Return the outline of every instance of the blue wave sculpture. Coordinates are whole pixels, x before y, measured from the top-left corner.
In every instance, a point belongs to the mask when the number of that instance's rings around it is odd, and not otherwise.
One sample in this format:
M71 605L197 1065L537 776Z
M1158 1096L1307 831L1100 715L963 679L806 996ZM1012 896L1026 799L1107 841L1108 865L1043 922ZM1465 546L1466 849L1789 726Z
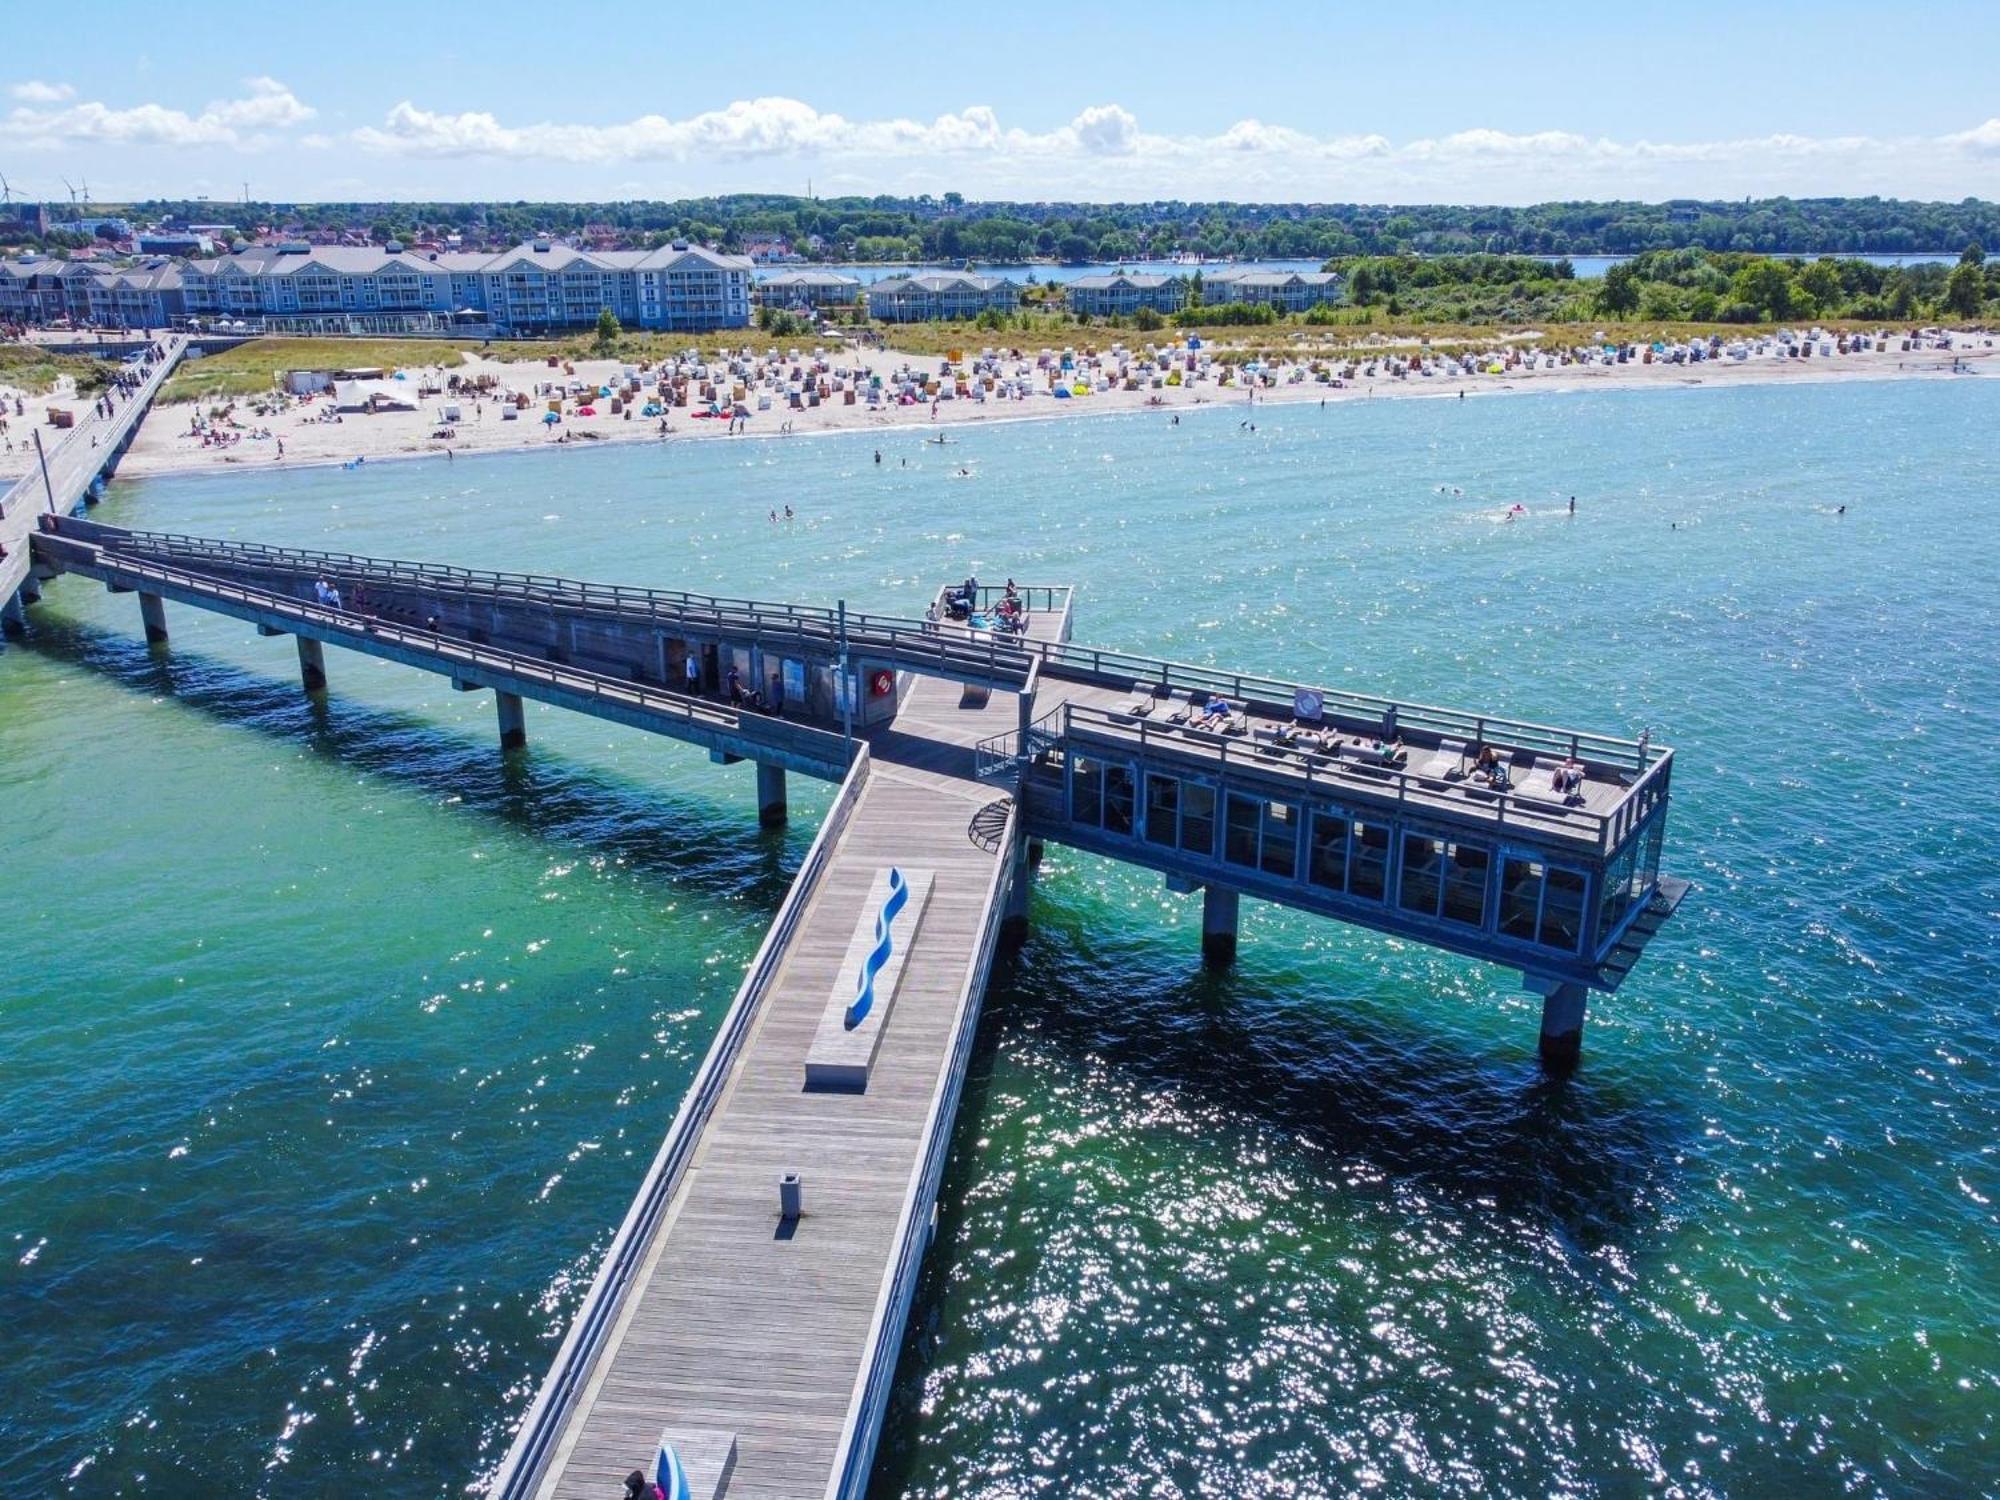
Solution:
M667 1500L691 1500L691 1492L685 1469L674 1447L662 1437L658 1457L656 1484L659 1492Z
M889 876L889 893L875 921L875 943L863 960L857 982L857 994L846 1010L846 1024L850 1029L858 1024L869 1014L874 1002L874 985L877 974L887 963L893 951L892 924L909 899L908 885L899 868L892 867Z

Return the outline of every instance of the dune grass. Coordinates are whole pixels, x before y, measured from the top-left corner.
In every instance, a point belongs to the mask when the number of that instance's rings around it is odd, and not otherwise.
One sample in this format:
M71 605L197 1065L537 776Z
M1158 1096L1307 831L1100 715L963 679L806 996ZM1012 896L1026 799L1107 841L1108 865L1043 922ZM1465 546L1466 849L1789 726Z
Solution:
M49 391L63 375L73 376L81 392L88 393L102 389L116 372L117 364L84 356L56 354L36 345L21 343L0 343L0 385L13 386L37 395Z
M182 362L161 393L161 401L223 401L252 397L274 389L288 370L375 368L390 370L429 366L453 367L470 354L508 363L540 363L551 357L567 360L614 358L639 365L686 351L758 342L756 330L732 330L700 338L687 334L625 333L607 350L599 346L593 332L552 340L492 340L326 338L281 336L253 339L225 351Z
M1376 321L1312 325L1297 317L1266 325L1202 327L1167 326L1150 333L1101 321L1085 324L1057 316L1010 317L1006 327L991 331L965 321L873 325L893 350L938 358L955 349L971 356L986 348L1036 352L1044 348L1104 351L1116 345L1139 350L1198 335L1217 358L1316 359L1333 360L1423 349L1490 348L1504 341L1554 349L1611 342L1628 343L1671 342L1718 335L1725 341L1769 333L1787 324L1704 323L1637 319L1520 323L1451 323L1387 318L1378 313ZM1877 331L1886 326L1881 320L1808 319L1828 331Z

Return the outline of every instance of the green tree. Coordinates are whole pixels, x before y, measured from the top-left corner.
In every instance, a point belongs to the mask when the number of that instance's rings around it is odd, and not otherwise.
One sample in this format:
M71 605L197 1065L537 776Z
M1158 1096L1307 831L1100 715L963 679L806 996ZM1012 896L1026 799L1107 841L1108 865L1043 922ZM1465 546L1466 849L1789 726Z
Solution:
M1803 269L1796 278L1797 286L1811 297L1817 310L1824 312L1839 306L1844 299L1844 289L1837 264L1829 259L1820 259Z
M1134 327L1137 331L1144 332L1156 331L1162 327L1164 320L1157 310L1149 306L1141 306L1134 313Z
M1092 242L1081 234L1073 232L1061 237L1057 244L1057 254L1062 262L1072 264L1086 263L1090 260L1093 248Z
M599 350L607 353L614 348L622 332L621 323L610 308L605 307L600 310L596 325L596 343Z
M1960 265L1983 266L1985 257L1982 245L1976 241L1969 244L1962 253L1960 259Z
M1621 262L1608 269L1598 295L1598 305L1603 312L1614 317L1628 316L1639 307L1641 300L1641 284L1637 268L1630 262Z
M1963 318L1979 317L1985 296L1984 274L1980 264L1962 261L1950 274L1945 285L1944 305L1949 312Z
M1758 257L1736 273L1731 282L1731 296L1734 301L1756 308L1760 316L1775 320L1788 318L1793 311L1792 282L1783 263L1765 257Z

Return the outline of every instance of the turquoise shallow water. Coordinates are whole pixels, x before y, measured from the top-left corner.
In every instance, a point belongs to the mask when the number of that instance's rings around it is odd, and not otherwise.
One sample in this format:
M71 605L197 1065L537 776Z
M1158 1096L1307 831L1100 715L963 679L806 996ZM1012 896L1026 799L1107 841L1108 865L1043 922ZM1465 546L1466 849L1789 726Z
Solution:
M1971 381L1270 408L1250 434L1228 412L1003 426L926 455L917 435L641 448L119 486L101 514L121 523L685 587L903 607L964 570L1080 583L1079 638L1666 740L1680 749L1667 867L1698 887L1622 994L1593 1004L1582 1074L1549 1089L1533 1065L1536 1009L1505 973L1267 908L1248 908L1238 970L1201 975L1189 902L1118 866L1052 848L1026 949L996 980L876 1481L881 1496L1254 1493L1951 1494L1993 1492L2000 1372L1994 993L1999 990L1999 386ZM139 645L134 602L62 580L0 663L0 851L15 942L0 995L0 1492L459 1494L495 1463L800 854L824 793L795 786L790 832L756 831L748 772L618 729L531 708L531 755L500 764L486 699L389 666L336 655L327 706L299 700L288 644L178 609L168 657Z

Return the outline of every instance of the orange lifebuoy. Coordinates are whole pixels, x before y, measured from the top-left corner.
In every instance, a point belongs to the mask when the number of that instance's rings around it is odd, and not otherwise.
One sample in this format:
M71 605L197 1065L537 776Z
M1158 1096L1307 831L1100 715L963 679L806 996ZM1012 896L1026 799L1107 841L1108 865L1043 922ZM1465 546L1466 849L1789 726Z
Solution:
M894 690L894 676L888 669L874 671L870 678L870 686L871 696L879 698L891 695Z

